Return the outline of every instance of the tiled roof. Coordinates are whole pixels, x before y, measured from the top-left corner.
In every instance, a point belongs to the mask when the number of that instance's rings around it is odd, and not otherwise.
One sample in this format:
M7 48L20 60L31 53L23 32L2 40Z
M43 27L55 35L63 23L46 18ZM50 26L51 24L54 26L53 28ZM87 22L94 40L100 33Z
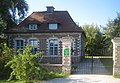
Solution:
M47 33L51 32L51 33L66 32L83 32L82 28L77 26L76 24L71 17L67 11L55 11L51 13L46 12L48 11L45 11L41 12L34 12L19 24L13 28L12 28L6 32L12 32L17 33L22 32L26 33L24 32L30 32L43 33ZM59 23L59 28L56 30L49 30L48 25L50 23ZM29 30L28 28L28 24L30 24L33 23L38 24L38 29L36 30Z

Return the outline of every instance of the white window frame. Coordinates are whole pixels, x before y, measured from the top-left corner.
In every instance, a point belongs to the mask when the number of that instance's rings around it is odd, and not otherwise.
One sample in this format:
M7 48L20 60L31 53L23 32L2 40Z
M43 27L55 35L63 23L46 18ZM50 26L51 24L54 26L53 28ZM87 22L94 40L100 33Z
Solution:
M24 49L25 44L24 46L25 39L21 38L15 38L14 41L14 47L17 51L18 49L17 50L18 46L17 48L17 42L15 41L20 40L24 41L23 42L23 46L21 46L18 48L22 50L23 47ZM20 45L21 45L21 44L20 43Z
M49 30L57 30L58 28L58 23L50 23L49 26Z
M37 30L37 26L38 28L37 24L29 24L29 30Z
M35 49L36 47L37 51L39 46L38 45L39 40L36 38L29 38L28 40L28 44L34 48L32 49ZM37 45L35 46L30 44L30 40L36 40L37 41ZM35 54L36 53L35 50L33 50L33 52L31 53Z
M49 55L52 56L58 56L59 54L59 39L57 38L50 38L46 41L48 41L48 55ZM55 49L54 48L55 48L53 45L53 54L51 55L50 52L50 40L57 40L57 55L55 55L55 51L54 53Z

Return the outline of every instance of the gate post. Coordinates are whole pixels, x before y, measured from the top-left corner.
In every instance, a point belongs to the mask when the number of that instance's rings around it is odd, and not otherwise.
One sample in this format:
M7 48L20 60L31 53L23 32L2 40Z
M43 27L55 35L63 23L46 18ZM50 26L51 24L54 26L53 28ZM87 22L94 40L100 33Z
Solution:
M71 74L71 41L72 43L71 37L64 37L61 39L62 43L62 72L67 74Z
M113 48L113 75L115 75L120 74L120 38L114 38L113 40L112 38Z

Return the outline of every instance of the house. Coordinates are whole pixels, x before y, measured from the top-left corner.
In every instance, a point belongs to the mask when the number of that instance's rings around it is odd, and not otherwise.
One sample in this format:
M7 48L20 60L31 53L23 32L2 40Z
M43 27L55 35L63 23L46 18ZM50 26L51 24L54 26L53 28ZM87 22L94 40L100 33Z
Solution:
M37 52L43 51L44 52L44 56L43 61L45 63L61 63L62 59L62 42L60 39L63 37L71 37L72 39L72 45L71 49L72 53L71 54L72 58L72 62L77 62L81 59L79 58L84 55L84 49L85 35L83 29L76 24L71 17L67 11L55 11L53 6L48 6L47 9L47 11L35 12L34 12L19 24L16 26L6 31L6 33L8 37L9 47L15 48L16 50L20 48L23 49L24 46L28 44L30 44L32 47L33 45L32 52L34 54Z

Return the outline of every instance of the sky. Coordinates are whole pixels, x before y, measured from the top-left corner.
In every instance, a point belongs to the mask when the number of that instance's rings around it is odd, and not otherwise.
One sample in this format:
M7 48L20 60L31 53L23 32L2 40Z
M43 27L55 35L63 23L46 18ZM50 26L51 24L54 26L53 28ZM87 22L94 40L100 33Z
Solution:
M54 10L61 11L68 11L74 21L79 23L80 27L81 26L85 24L94 24L100 26L106 26L106 25L108 21L108 20L112 20L116 18L117 17L117 13L119 13L120 11L120 0L26 0L29 6L28 16L29 15L33 12L36 11L46 11L46 6L52 6L56 9Z

